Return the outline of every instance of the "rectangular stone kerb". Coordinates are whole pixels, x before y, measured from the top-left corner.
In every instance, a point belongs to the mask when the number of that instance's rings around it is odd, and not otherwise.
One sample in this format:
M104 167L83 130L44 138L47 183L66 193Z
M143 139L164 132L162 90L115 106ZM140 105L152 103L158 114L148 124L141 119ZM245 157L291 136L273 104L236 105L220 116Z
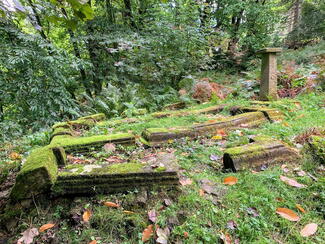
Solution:
M277 65L276 56L277 52L281 52L282 48L266 48L259 51L257 52L262 55L261 81L260 90L260 99L263 100L276 100L277 98Z

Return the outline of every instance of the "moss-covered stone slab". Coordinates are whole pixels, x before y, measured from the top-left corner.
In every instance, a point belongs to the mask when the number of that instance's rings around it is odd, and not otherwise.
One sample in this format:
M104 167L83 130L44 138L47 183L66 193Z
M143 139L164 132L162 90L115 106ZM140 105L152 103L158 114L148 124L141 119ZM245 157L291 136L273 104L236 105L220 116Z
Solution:
M284 118L284 116L282 112L276 109L274 109L266 107L244 107L237 106L230 108L231 115L235 115L243 113L252 112L262 112L266 117L268 119L272 122L282 121Z
M156 118L170 117L175 116L186 116L195 114L214 113L218 113L222 111L226 106L227 105L215 105L217 106L213 106L202 109L196 110L178 111L161 112L153 113L152 116Z
M56 136L63 136L61 135L73 136L73 131L71 127L57 127L54 129L53 130L51 134L51 140Z
M168 165L161 167L153 168L148 165L141 163L120 163L122 164L104 165L69 165L66 167L59 173L58 178L55 184L52 188L53 193L57 195L76 194L87 194L108 193L125 191L134 189L140 187L167 186L173 186L178 185L179 179L177 173L177 171L174 166Z
M223 163L225 169L230 169L235 172L238 171L250 169L259 169L263 166L283 162L291 162L296 160L300 158L300 157L296 150L293 149L283 143L279 141L267 138L263 141L261 137L256 139L258 141L249 144L237 147L230 148L225 151L223 157Z
M131 134L127 133L121 133L119 134L106 135L102 135L87 137L78 137L60 136L56 136L52 141L50 145L52 147L63 147L65 151L69 153L72 152L80 152L98 149L105 145L106 143L110 143L126 145L135 144L135 136Z
M12 199L17 200L26 198L30 198L37 195L41 193L47 192L55 181L56 181L58 168L55 155L50 147L43 147L35 150L31 152L25 163L20 171L17 176L15 184L12 190L10 195Z
M83 128L88 129L95 124L100 121L102 121L106 119L106 118L105 114L101 113L97 114L81 117L79 119L71 121L57 123L51 127L54 130L58 128L65 128L69 129Z
M149 128L143 131L142 136L144 141L150 146L157 145L172 139L176 139L184 137L196 137L202 135L212 134L218 130L223 129L227 130L237 128L243 125L246 127L254 127L258 126L263 123L268 122L267 118L265 116L262 112L252 112L248 113L241 114L227 118L214 120L203 123L187 127L163 128Z
M323 164L325 163L325 136L311 136L311 137L308 143L308 150L316 160Z

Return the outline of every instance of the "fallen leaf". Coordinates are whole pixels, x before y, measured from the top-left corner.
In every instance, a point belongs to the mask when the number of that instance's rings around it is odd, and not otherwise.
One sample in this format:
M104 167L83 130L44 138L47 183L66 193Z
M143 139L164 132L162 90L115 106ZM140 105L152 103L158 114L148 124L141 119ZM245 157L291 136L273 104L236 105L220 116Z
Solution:
M83 216L82 217L84 222L89 222L89 220L92 214L90 210L86 210L83 214Z
M283 122L282 125L286 127L289 127L289 124L287 122Z
M305 176L306 176L306 172L302 170L300 170L296 172L297 175L302 177Z
M123 213L130 214L135 214L135 212L126 210L123 210Z
M170 144L171 144L175 141L173 139L169 139L167 142Z
M306 212L304 208L301 208L303 207L299 204L297 204L295 205L297 209L303 213L305 213Z
M124 160L121 158L117 156L111 156L109 157L105 159L103 159L109 163L121 163L125 161L126 160Z
M289 172L289 168L288 170L287 165L283 164L282 166L281 164L281 169L284 170L282 171L286 173Z
M204 196L205 193L203 189L199 189L199 194L201 197Z
M48 229L52 228L56 225L55 224L49 223L44 225L43 225L39 228L39 232L43 232Z
M112 202L104 202L104 205L108 207L110 207L117 208L121 206L116 203Z
M224 244L232 244L232 240L231 236L227 233L225 234L221 232L221 236L220 237Z
M189 237L189 233L188 232L184 232L183 234L184 238L188 238Z
M33 243L34 236L35 237L39 235L38 229L37 231L37 228L30 228L28 229L22 233L22 237L18 240L17 244L29 244Z
M179 181L182 186L188 185L192 184L192 180L189 178L182 178L184 179L180 179Z
M165 244L169 243L168 242L168 239L170 235L170 231L168 227L167 227L163 229L161 228L157 228L156 233L158 237L156 240L156 243Z
M221 159L221 156L216 155L212 154L210 156L210 160L215 161L217 161Z
M11 152L13 153L10 153L9 158L12 160L17 160L22 158L22 157L19 153L15 152Z
M227 136L227 132L226 134L225 130L221 129L218 129L216 132L217 135L221 135L223 137Z
M308 237L316 233L318 226L318 225L314 223L309 223L311 224L307 224L300 232L300 235L303 237Z
M246 209L248 214L253 216L254 217L258 217L259 215L259 214L256 208L254 207L250 207Z
M307 187L304 185L299 183L295 180L287 177L285 176L280 175L280 180L291 186L299 188Z
M106 143L103 147L105 151L106 152L111 153L109 152L114 152L116 149L115 144L111 143Z
M151 237L153 233L153 225L148 225L150 226L146 226L148 227L143 231L142 236L142 240L143 242L147 242Z
M275 200L279 202L283 202L284 200L284 199L280 197L276 197Z
M169 199L164 199L164 203L167 207L168 206L172 205L172 201Z
M220 135L214 135L216 136L212 136L211 139L214 140L222 140L222 136Z
M299 221L300 219L300 217L293 211L287 208L277 208L276 211L276 213L280 215L282 217L290 221Z
M148 211L148 217L151 222L156 223L157 219L157 214L155 210L152 210Z
M235 230L237 227L237 223L233 220L231 220L227 222L227 228L233 230Z
M94 240L90 242L88 243L90 244L97 244L97 242L98 241Z
M229 176L229 177L224 178L223 183L227 185L233 185L237 183L238 181L238 179L237 178L233 176Z

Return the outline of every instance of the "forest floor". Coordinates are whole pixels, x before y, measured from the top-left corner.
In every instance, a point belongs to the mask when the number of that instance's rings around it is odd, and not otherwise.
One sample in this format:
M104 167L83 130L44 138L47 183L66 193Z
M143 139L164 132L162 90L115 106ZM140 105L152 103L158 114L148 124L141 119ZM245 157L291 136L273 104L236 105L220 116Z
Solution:
M19 140L2 143L0 150L0 212L1 216L0 243L14 243L25 234L34 241L29 243L142 243L141 238L151 232L144 229L153 224L153 234L146 243L319 243L325 243L324 221L325 211L325 167L314 159L308 152L302 152L303 158L295 162L271 165L258 172L250 170L235 173L222 171L222 152L227 148L245 144L251 136L266 135L282 141L299 150L303 147L301 140L325 125L325 92L310 91L300 94L293 100L283 98L281 103L269 105L279 110L286 116L283 121L276 123L266 123L256 128L240 128L194 139L186 139L172 140L158 148L145 148L134 146L121 148L111 155L99 154L95 160L123 160L131 155L135 158L147 155L154 158L177 161L182 175L179 186L175 189L140 189L120 194L102 194L90 197L58 197L49 199L45 196L24 201L19 204L9 205L6 198L14 182L15 176L31 149L48 144L49 132L44 132L28 135ZM144 128L157 127L172 127L191 124L211 120L210 115L172 117L154 120L150 115L144 115L141 122L120 124L116 126L112 123L105 126L96 126L84 134L89 135L125 131L141 132ZM220 100L197 106L201 108L217 104L226 104L230 106L248 106L250 99L230 96L224 100ZM299 217L299 221L289 221L276 213L276 208L287 208L293 210ZM305 225L311 223L316 223L319 230L313 235L304 238L300 232ZM39 227L49 223L56 224L47 230L36 235L24 231ZM301 188L291 186L280 180L281 175L294 179L305 186ZM238 181L232 185L224 185L224 178L234 176ZM69 158L81 162L88 159L82 156ZM227 116L229 111L225 110L219 116ZM103 202L117 203L106 207Z

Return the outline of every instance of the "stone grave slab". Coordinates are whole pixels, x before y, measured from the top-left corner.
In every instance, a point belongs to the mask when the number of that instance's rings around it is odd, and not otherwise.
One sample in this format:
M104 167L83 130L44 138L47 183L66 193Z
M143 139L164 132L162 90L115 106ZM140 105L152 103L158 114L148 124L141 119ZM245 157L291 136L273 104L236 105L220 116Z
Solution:
M172 139L178 139L184 137L195 137L210 134L218 130L222 129L227 130L237 128L243 125L246 127L255 127L267 122L269 121L262 112L249 112L223 119L212 120L207 122L185 127L165 128L149 128L143 131L142 135L144 143L146 143L151 146L158 145Z
M296 160L300 158L298 152L281 141L275 140L269 137L263 136L258 136L253 139L251 143L242 146L230 148L224 151L223 159L224 169L229 169L235 172L238 171L250 169L254 169L259 170L263 167L267 165L283 162L291 162Z

